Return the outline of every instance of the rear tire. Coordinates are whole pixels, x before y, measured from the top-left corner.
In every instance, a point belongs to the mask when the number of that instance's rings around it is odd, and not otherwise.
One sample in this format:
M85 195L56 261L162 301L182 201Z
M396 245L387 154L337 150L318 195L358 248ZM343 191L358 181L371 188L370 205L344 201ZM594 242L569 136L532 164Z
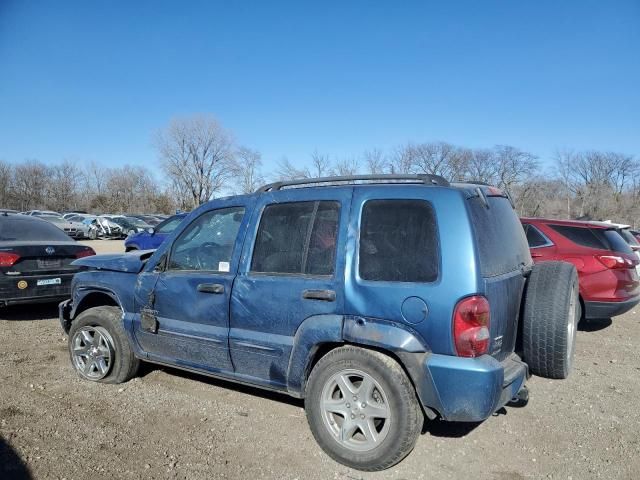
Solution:
M524 358L533 374L546 378L557 379L567 378L572 368L575 346L576 331L581 312L578 289L578 277L574 265L564 262L550 262L535 263L527 284L523 320L522 341Z
M122 311L119 307L107 306L99 306L84 311L72 322L69 334L69 350L72 365L80 377L86 380L104 383L123 383L134 377L139 369L140 361L135 357L122 323Z
M401 366L393 359L379 352L351 346L344 346L331 351L316 364L309 378L306 391L305 408L310 429L321 448L336 461L353 468L365 471L376 471L389 468L401 461L414 447L423 426L424 419L414 388Z

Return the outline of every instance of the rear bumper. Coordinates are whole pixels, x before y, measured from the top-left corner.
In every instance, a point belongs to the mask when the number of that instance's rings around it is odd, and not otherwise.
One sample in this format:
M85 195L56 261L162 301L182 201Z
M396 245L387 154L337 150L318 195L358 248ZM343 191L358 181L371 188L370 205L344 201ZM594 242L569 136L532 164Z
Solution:
M640 297L634 297L634 298L620 302L607 302L585 301L585 318L587 319L608 318L620 315L627 312L637 305L640 301Z
M476 358L465 358L433 354L426 357L424 368L430 381L423 383L422 387L433 391L420 396L423 399L430 398L432 402L436 402L440 405L425 405L438 411L441 417L446 421L478 422L486 419L516 396L524 385L528 375L528 367L515 353L501 362L487 355Z
M49 302L58 301L70 297L71 287L71 283L74 273L65 273L63 274L52 274L32 276L4 276L0 281L0 305L6 305ZM37 285L39 280L50 280L60 278L61 283L52 285Z

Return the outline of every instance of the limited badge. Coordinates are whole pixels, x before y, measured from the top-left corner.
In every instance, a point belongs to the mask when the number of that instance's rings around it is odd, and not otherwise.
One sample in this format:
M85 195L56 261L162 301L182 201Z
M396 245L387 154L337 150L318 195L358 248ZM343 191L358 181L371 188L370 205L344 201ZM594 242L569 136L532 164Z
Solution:
M22 290L27 288L28 284L26 281L22 280L17 283L17 287Z

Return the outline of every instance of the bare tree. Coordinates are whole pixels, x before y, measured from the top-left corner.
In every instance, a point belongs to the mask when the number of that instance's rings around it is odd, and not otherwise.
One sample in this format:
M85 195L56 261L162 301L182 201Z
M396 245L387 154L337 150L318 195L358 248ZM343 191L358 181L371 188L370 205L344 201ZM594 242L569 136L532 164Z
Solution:
M244 147L238 149L232 171L233 173L233 179L238 191L244 194L252 193L263 184L265 183L264 177L261 171L262 164L261 155L258 151Z
M375 148L374 149L368 150L363 153L363 159L367 169L368 173L373 174L381 174L385 173L388 169L389 165L386 156L382 150Z
M13 171L13 166L4 160L0 160L0 205L4 208L8 208L8 205L10 205L12 200L12 191Z
M223 186L225 182L230 176L235 149L235 143L231 134L219 124L217 120L210 116L199 115L191 117L175 119L163 130L157 133L156 142L163 170L176 187L179 194L189 194L188 198L180 199L185 203L189 202L193 207L198 206L212 198Z
M497 185L509 193L511 193L515 186L524 182L533 177L537 172L539 165L537 157L532 154L511 146L499 145L494 147L493 152L493 156L497 165L496 174Z
M336 162L335 166L332 168L331 173L332 175L343 176L348 176L357 174L360 168L357 158L353 157L349 157L340 160Z
M287 157L283 157L278 163L277 168L275 175L278 180L292 180L299 179L312 178L312 175L309 169L305 167L297 167L290 162Z
M75 163L65 159L61 164L53 166L49 168L49 180L47 186L47 199L46 204L48 208L58 211L62 211L72 209L77 209L79 198L79 189L82 179L82 173Z
M16 206L21 210L25 210L40 207L44 204L44 200L48 178L48 170L46 166L37 160L28 160L15 167L13 181Z
M311 154L312 164L312 168L311 172L312 176L317 178L322 177L329 175L331 168L331 162L328 155L320 154L317 149Z

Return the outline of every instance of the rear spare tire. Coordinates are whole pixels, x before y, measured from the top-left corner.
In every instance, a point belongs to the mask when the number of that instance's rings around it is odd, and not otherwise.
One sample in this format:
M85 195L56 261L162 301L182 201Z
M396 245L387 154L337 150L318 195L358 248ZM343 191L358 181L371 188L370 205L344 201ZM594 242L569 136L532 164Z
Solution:
M535 264L527 283L523 318L522 341L524 358L533 374L546 378L559 379L567 378L572 368L575 346L576 329L580 314L577 271L573 265L565 262L550 262Z

